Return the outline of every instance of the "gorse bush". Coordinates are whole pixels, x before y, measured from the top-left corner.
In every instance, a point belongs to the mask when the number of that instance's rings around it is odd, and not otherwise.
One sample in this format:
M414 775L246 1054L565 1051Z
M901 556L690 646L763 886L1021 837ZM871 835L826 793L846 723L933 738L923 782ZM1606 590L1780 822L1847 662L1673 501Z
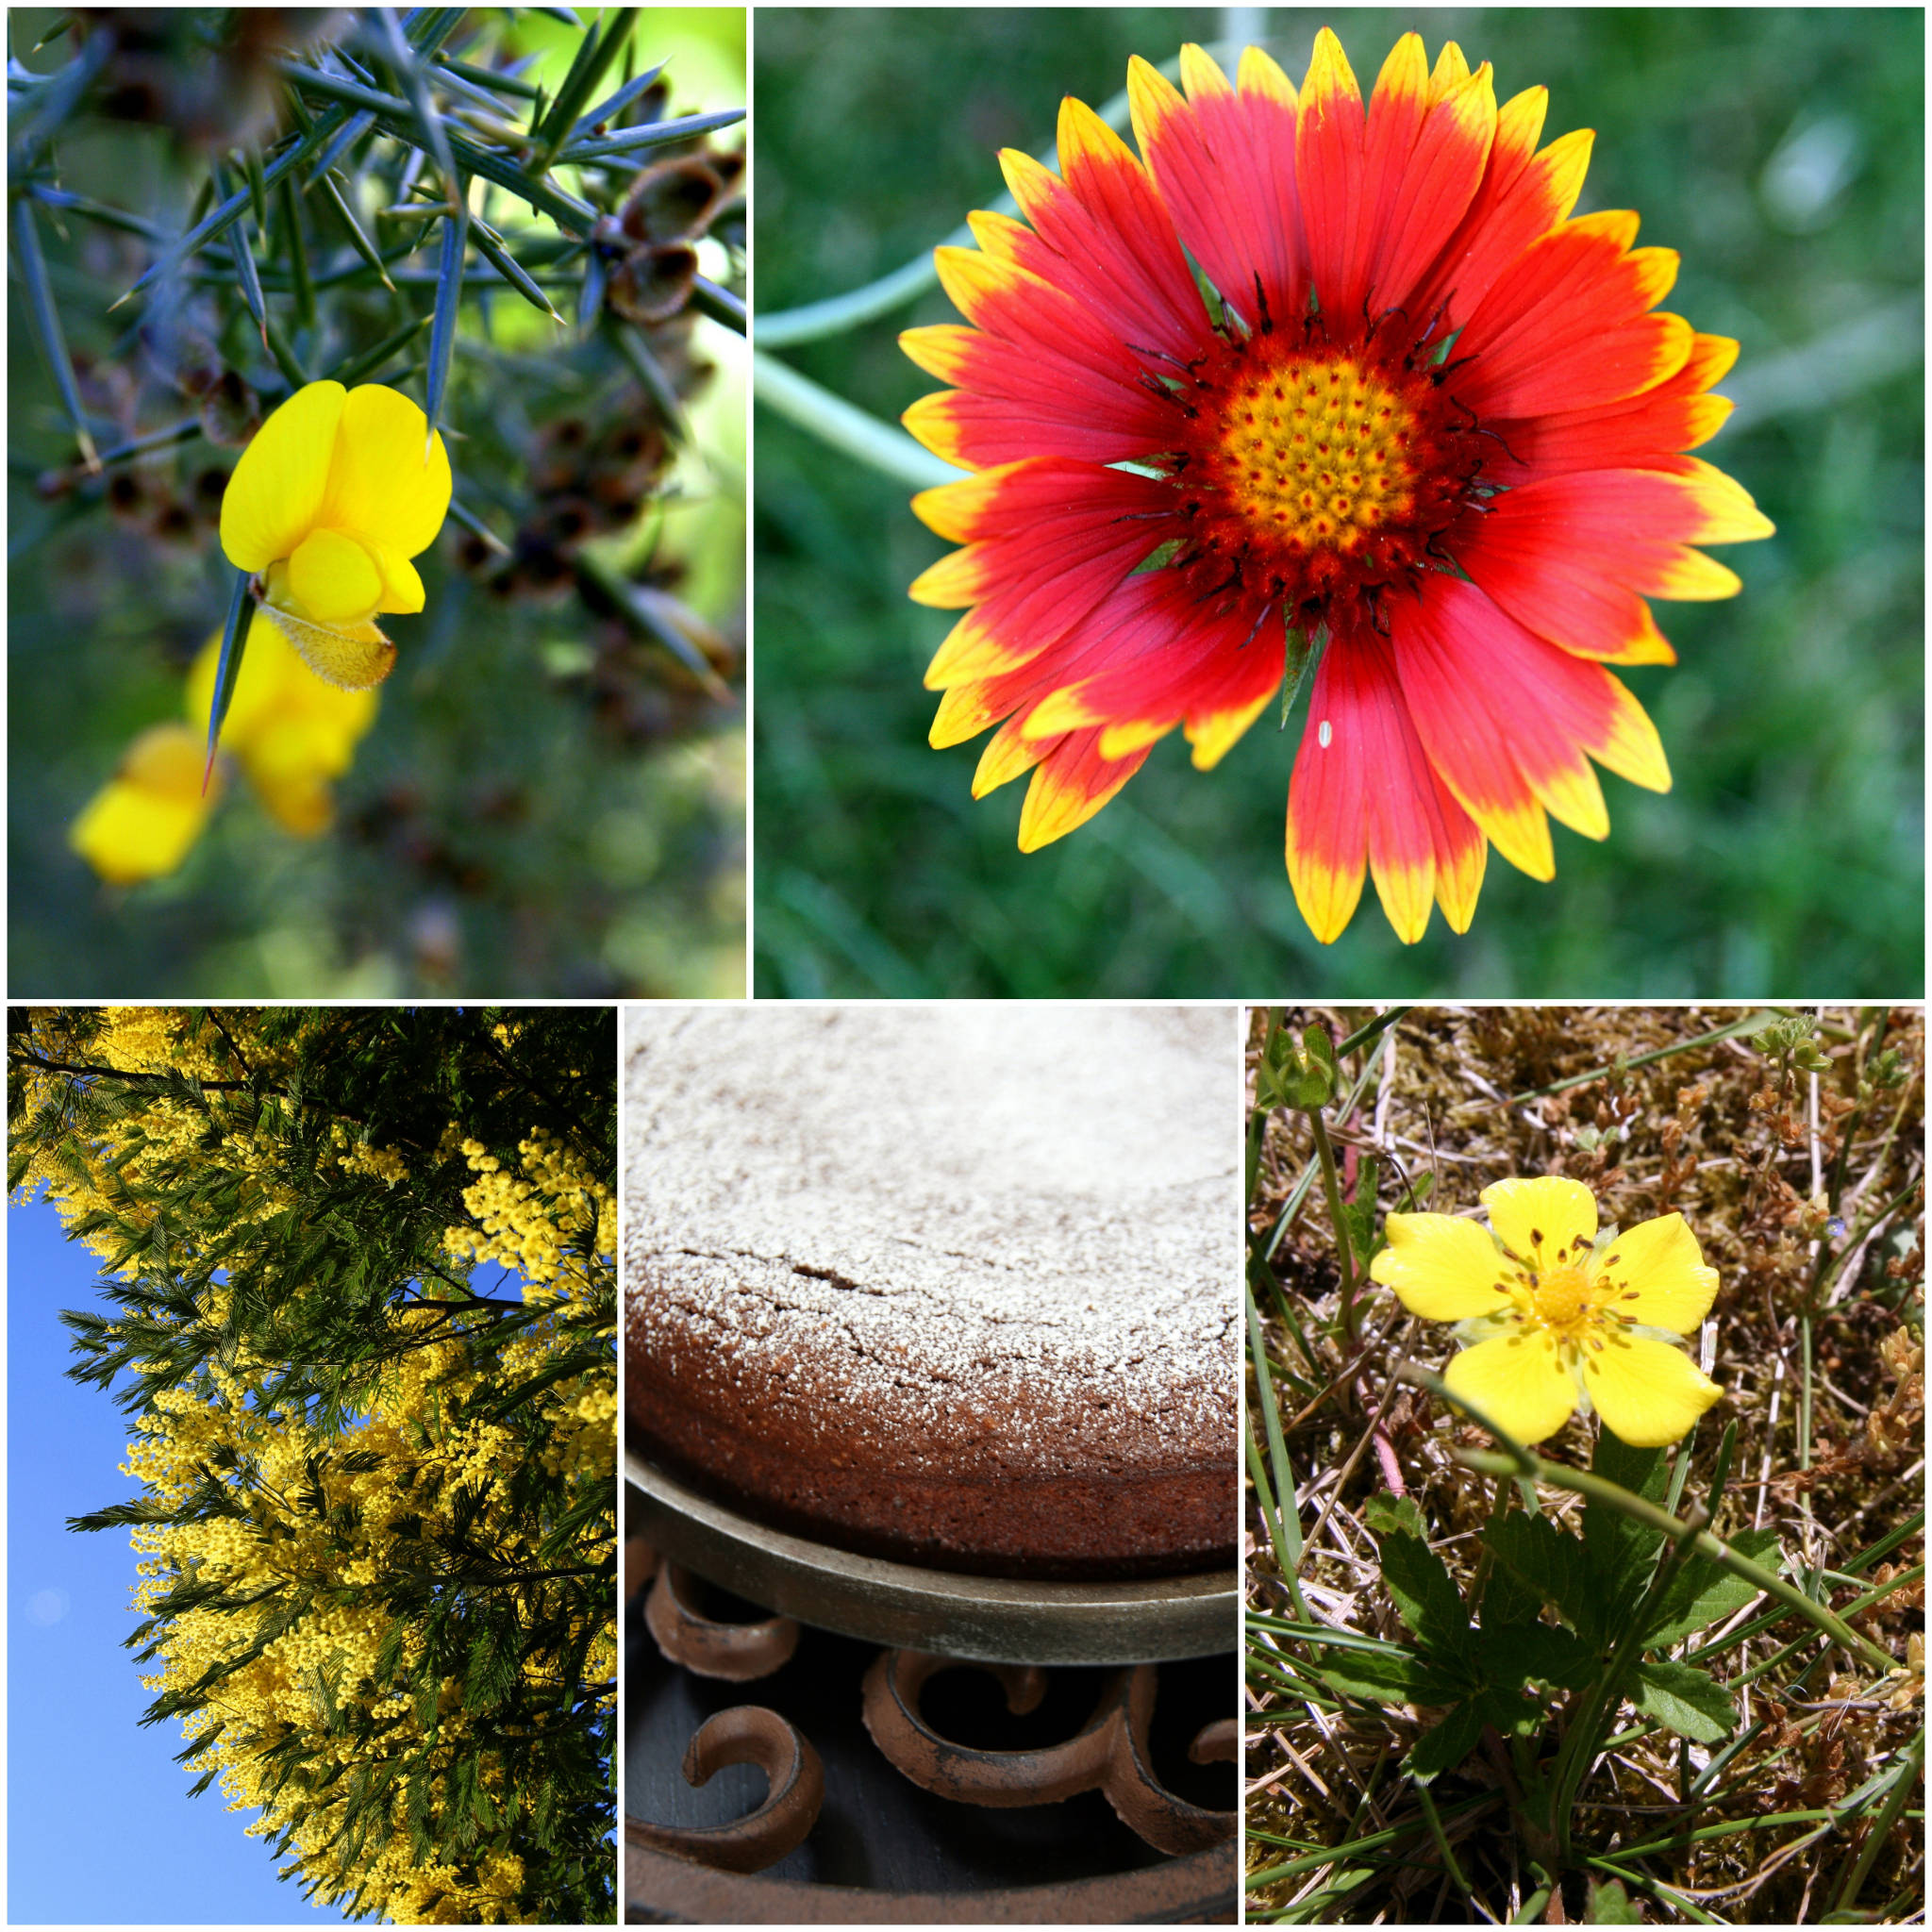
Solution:
M136 1429L125 1468L142 1491L69 1526L130 1529L140 1562L131 1645L149 1670L147 1724L178 1719L195 1793L217 1782L312 1898L402 1923L596 1922L614 1918L615 1495L614 1041L608 1010L411 1011L16 1010L8 1060L14 1198L45 1191L101 1263L108 1308L68 1311L78 1381L118 1391Z
M75 727L15 741L16 851L48 890L15 951L28 979L94 985L142 940L143 991L175 969L196 992L222 978L216 943L168 931L164 908L192 891L208 896L213 934L274 931L288 910L230 874L247 847L296 875L331 941L289 991L325 991L359 959L380 991L465 985L711 991L735 934L742 460L729 383L711 408L719 348L742 333L743 152L720 143L741 108L689 111L650 46L650 15L425 11L75 14L10 71L12 240L21 334L40 354L15 370L15 708ZM662 937L645 943L631 902L648 883ZM454 484L410 485L410 425L419 454ZM218 799L241 775L264 819ZM67 846L124 895L101 899ZM83 613L82 648L52 662Z

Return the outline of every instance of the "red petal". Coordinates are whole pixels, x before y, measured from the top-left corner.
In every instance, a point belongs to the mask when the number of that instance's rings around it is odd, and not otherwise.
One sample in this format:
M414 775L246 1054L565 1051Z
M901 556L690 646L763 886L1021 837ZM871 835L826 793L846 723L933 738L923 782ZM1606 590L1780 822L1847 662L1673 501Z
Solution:
M1585 753L1636 783L1668 790L1668 771L1654 727L1629 692L1601 666L1573 656L1529 632L1504 612L1475 585L1440 574L1428 579L1419 599L1396 604L1391 617L1397 671L1416 728L1434 766L1462 806L1511 863L1540 879L1554 876L1554 859L1543 808L1588 836L1602 837L1607 828L1602 795Z
M1365 117L1357 82L1337 37L1325 25L1318 32L1311 62L1299 96L1296 133L1296 172L1311 275L1331 341L1352 340L1359 331L1366 300L1373 237L1364 150Z
M1129 147L1085 105L1070 98L1062 103L1058 133L1060 177L1013 150L1001 155L1009 186L1027 219L1064 261L1064 275L1049 277L1080 292L1125 342L1164 349L1183 359L1197 349L1208 325L1207 314L1171 218Z
M994 472L986 490L977 475L915 498L914 509L948 535L962 529L985 533L931 568L911 587L914 599L944 606L977 605L951 634L927 671L926 683L933 690L1022 666L1047 649L1099 604L1164 538L1163 513L1172 504L1171 487L1156 479L1093 465L1049 459Z
M1111 640L1107 667L1076 685L1063 686L1038 707L1026 724L1029 736L1098 724L1110 729L1107 749L1118 752L1130 742L1150 743L1184 720L1204 743L1221 738L1215 722L1252 712L1279 686L1283 663L1283 635L1278 616L1269 623L1260 608L1249 607L1220 612L1205 608L1177 572L1158 569L1129 577L1091 619L1089 627Z
M1696 335L1689 360L1679 372L1641 395L1591 409L1528 418L1503 418L1486 425L1507 454L1485 471L1506 484L1570 471L1624 468L1646 463L1659 455L1686 451L1708 440L1729 416L1733 405L1725 398L1706 393L1728 371L1737 355L1738 343L1726 338Z
M1373 208L1370 302L1374 313L1406 307L1419 325L1424 319L1408 302L1418 279L1457 227L1484 175L1497 117L1489 65L1441 92L1422 75L1422 42L1413 34L1405 36L1384 68L1369 109L1366 138L1366 192Z
M1499 111L1485 175L1455 232L1412 293L1409 311L1422 323L1445 302L1444 329L1457 330L1468 321L1498 276L1532 243L1566 220L1581 191L1593 137L1586 130L1564 135L1538 155L1533 153L1547 104L1547 92L1538 87L1515 97Z
M1289 799L1286 853L1291 882L1304 917L1324 944L1345 928L1358 901L1366 861L1391 924L1407 943L1422 938L1432 900L1439 896L1454 929L1468 929L1486 858L1483 836L1441 782L1424 751L1397 680L1389 641L1370 633L1333 640L1316 673L1307 725L1293 768Z
M1739 586L1735 575L1690 547L1693 543L1743 541L1772 533L1742 487L1707 464L1689 457L1658 459L1657 469L1578 472L1534 481L1493 499L1485 516L1466 518L1451 538L1457 561L1491 599L1522 625L1569 651L1619 662L1672 661L1641 599L1648 596L1697 600L1731 594Z
M1243 54L1237 91L1201 48L1189 43L1180 56L1187 98L1138 56L1129 64L1129 94L1135 130L1158 192L1185 243L1219 293L1253 325L1258 323L1256 285L1277 321L1301 315L1307 307L1307 269L1295 175L1295 92L1281 70L1257 48Z
M1610 212L1580 218L1533 244L1498 277L1456 342L1454 391L1478 417L1523 416L1606 404L1650 389L1682 368L1690 354L1693 331L1678 317L1647 313L1675 279L1676 256L1667 249L1629 250L1638 225L1634 214Z
M1070 732L1047 751L1035 770L1023 809L1019 832L1019 849L1028 853L1067 834L1097 813L1142 765L1148 754L1145 747L1115 760L1101 755L1098 730Z

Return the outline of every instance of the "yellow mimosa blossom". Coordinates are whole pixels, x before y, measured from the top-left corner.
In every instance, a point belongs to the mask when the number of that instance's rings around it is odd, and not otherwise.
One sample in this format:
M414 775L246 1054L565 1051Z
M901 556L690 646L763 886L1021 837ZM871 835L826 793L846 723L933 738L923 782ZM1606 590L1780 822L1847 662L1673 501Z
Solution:
M1369 1271L1414 1315L1453 1324L1463 1350L1447 1368L1445 1383L1519 1441L1532 1443L1551 1436L1578 1409L1597 1412L1613 1434L1635 1447L1657 1447L1677 1441L1724 1392L1674 1344L1698 1326L1713 1303L1719 1281L1680 1213L1599 1235L1596 1199L1576 1180L1548 1176L1503 1180L1482 1191L1491 1227L1440 1213L1390 1214L1386 1246Z
M132 742L114 776L87 805L70 828L69 843L108 884L128 885L176 871L200 833L220 789L218 781L203 791L205 761L201 739L186 725L164 723L151 726Z
M453 483L441 435L431 437L423 409L402 393L376 383L347 391L338 382L308 384L275 410L245 449L223 496L220 540L231 563L255 575L262 608L319 675L348 690L364 689L382 680L394 663L394 647L372 621L379 612L411 613L423 609L425 591L410 559L431 544L448 510Z

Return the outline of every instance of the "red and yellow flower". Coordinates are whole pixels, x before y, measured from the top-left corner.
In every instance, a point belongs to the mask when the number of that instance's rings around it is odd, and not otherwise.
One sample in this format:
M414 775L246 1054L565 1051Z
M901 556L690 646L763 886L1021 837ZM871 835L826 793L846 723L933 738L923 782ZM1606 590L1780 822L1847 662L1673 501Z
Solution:
M1259 49L1244 52L1234 85L1199 47L1183 49L1180 92L1137 58L1128 84L1142 161L1081 102L1062 106L1057 175L1012 150L1000 160L1024 220L973 214L977 247L938 251L941 284L971 325L916 328L901 337L908 356L952 389L919 400L904 419L928 449L974 474L914 499L920 517L958 548L917 579L915 599L963 612L925 680L943 693L931 741L951 746L997 724L974 776L975 796L1030 770L1019 843L1036 850L1096 813L1178 724L1201 770L1215 764L1281 689L1290 641L1322 648L1289 795L1286 863L1302 913L1324 942L1346 927L1368 871L1397 934L1417 941L1436 902L1457 932L1472 919L1490 843L1532 877L1555 874L1546 813L1593 839L1608 829L1592 761L1654 791L1671 782L1656 728L1608 666L1674 661L1645 600L1723 598L1740 580L1692 546L1769 536L1773 528L1736 482L1688 453L1716 433L1731 406L1710 393L1738 347L1657 308L1677 272L1673 250L1634 246L1638 217L1614 211L1571 219L1589 158L1588 131L1538 147L1548 94L1537 87L1497 108L1488 64L1472 73L1453 42L1429 70L1419 35L1403 37L1365 106L1338 40L1324 28L1300 91Z

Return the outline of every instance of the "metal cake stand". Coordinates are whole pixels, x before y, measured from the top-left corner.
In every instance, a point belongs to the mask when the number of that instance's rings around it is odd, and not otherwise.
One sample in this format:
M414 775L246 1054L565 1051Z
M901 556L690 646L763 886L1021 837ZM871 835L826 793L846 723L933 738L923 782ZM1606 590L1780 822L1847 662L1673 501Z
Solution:
M1234 1649L1239 1624L1237 1578L1233 1570L1188 1577L1113 1583L1053 1583L975 1577L862 1557L770 1528L698 1493L625 1448L625 1475L643 1499L641 1534L671 1561L777 1613L860 1640L958 1659L1014 1665L1127 1665L1216 1655Z

